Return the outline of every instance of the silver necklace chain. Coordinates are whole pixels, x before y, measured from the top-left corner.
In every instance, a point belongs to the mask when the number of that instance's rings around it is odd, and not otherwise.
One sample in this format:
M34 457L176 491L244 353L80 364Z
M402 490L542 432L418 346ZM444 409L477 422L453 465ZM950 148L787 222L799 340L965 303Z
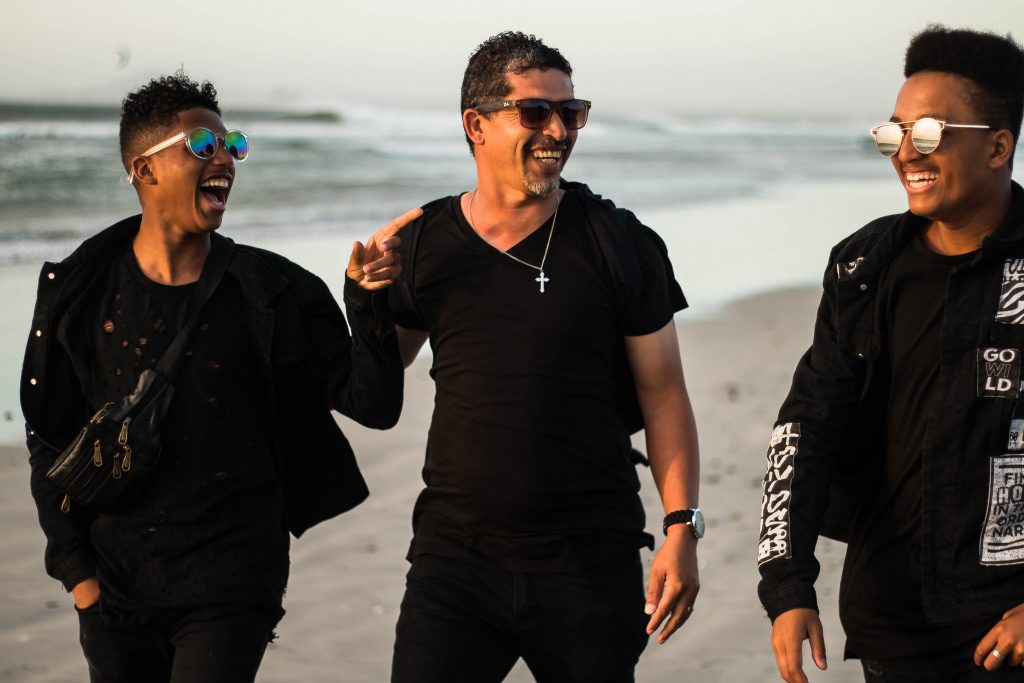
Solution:
M560 197L556 195L556 206L552 219L552 223L540 265L538 266L525 261L505 251L499 252L519 263L539 271L539 277L534 280L539 283L541 293L545 293L545 284L551 280L545 275L544 268L549 251L557 218L560 201ZM469 221L471 226L476 230L475 222L473 216L473 205L477 191L478 190L474 189L469 205Z

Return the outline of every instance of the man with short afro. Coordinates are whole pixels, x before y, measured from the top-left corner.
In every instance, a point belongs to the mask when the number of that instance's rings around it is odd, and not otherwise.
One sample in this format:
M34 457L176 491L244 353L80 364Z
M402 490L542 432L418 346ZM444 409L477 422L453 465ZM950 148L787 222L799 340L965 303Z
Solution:
M848 542L838 607L846 638L844 657L861 659L865 681L989 682L1021 680L1024 648L1024 395L1021 356L1024 351L1024 189L1010 178L1024 110L1024 50L1007 35L933 25L913 37L906 53L903 83L890 120L870 129L879 152L890 159L907 197L908 212L877 219L836 245L830 256L812 345L798 365L769 444L758 549L759 596L772 622L772 644L781 677L791 683L804 683L803 640L809 640L813 662L824 670L826 655L814 584L819 566L813 551L819 534Z

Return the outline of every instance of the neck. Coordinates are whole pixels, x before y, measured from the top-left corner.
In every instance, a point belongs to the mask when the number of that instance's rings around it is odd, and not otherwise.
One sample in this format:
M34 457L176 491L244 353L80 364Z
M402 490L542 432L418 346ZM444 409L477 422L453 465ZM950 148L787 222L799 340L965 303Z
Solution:
M461 199L461 206L464 215L474 230L484 240L501 251L507 250L536 230L553 214L564 192L560 189L548 195L540 196L528 195L524 193L502 193L489 190L483 184L476 189L464 194Z
M996 231L1007 214L1012 204L1012 192L1010 183L1006 183L997 190L986 196L983 200L976 203L964 217L947 220L934 220L925 229L923 236L926 245L934 252L946 255L959 255L972 252L980 248L984 239Z
M152 220L147 221L147 217L144 213L140 229L133 242L133 251L142 272L150 279L158 283L168 285L183 285L198 281L204 264L211 248L209 233L192 234L170 228Z

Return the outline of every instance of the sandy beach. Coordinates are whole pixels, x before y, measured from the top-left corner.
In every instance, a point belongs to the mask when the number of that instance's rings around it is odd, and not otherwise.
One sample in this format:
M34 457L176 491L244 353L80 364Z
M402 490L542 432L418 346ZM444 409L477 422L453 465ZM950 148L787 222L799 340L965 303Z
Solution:
M830 245L872 217L900 209L891 192L875 183L846 185L822 183L722 205L704 205L640 216L663 234L693 309L677 315L682 357L699 427L702 463L701 503L708 520L708 534L699 547L702 587L693 617L666 645L649 644L636 671L639 682L761 683L779 680L769 644L770 625L756 598L755 551L765 448L778 406L788 388L794 364L809 344L819 288L815 286ZM422 355L408 373L404 414L396 429L376 433L339 418L355 449L372 493L368 501L352 512L313 529L292 545L292 572L278 639L269 649L257 681L261 683L379 682L388 680L395 622L403 592L412 505L420 489L425 439L433 403L428 355ZM3 409L13 413L0 426L0 489L7 503L0 524L0 682L71 683L88 679L69 596L42 571L43 539L29 492L27 454L21 445L16 384L38 266L24 264L0 269L0 289L10 293L8 311L19 324L0 335ZM836 597L844 547L824 540L817 551L823 567L818 587L830 663L828 672L808 671L812 681L846 683L863 680L858 662L842 662L843 637L837 618ZM324 277L336 289L349 243L321 238L288 238L259 244L283 253ZM643 495L651 530L663 515L649 471L643 471ZM533 680L521 662L507 680L520 683ZM817 214L829 206L836 217L819 231Z
M701 505L708 513L708 534L699 546L702 586L694 617L666 645L649 644L638 667L637 681L757 682L778 680L768 643L769 623L756 599L755 545L765 442L796 360L807 345L818 295L814 288L797 288L760 295L728 305L716 318L678 324L684 363L700 430L703 463ZM429 358L420 358L409 372L404 416L396 429L386 432L369 431L341 418L344 430L352 441L373 494L368 501L352 512L315 528L293 544L291 580L279 640L268 650L258 682L387 681L393 636L407 565L403 558L410 536L410 510L420 489L424 439L432 410L433 386L427 373ZM4 549L0 573L0 682L68 683L86 680L87 675L77 640L77 621L69 599L58 584L44 575L42 567L43 541L28 488L28 466L24 450L17 445L0 447L0 489L7 500L0 526ZM844 547L826 541L818 547L824 570L818 584L831 663L827 674L811 673L811 679L839 683L862 680L856 662L842 662L842 637L836 616L835 599ZM650 474L642 471L643 496L649 519L656 520L662 515ZM531 681L530 673L520 663L508 681Z

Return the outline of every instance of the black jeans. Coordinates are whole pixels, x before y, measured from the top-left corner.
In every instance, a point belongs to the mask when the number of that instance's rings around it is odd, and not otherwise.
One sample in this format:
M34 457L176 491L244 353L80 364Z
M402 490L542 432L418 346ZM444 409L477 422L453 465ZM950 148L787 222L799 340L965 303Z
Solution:
M1004 664L999 670L991 672L975 665L973 658L976 642L968 645L945 652L924 656L879 660L862 660L866 683L1001 683L1013 681L1024 681L1024 670L1018 667L1009 667Z
M187 614L170 628L157 630L132 628L116 629L104 625L99 603L78 612L80 625L80 641L88 664L91 683L251 683L254 679L277 620L267 612L253 608L202 610Z
M491 566L432 555L420 555L413 560L397 626L391 683L488 683L501 681L521 656L539 683L624 683L634 681L633 670L647 642L643 572L639 557L571 572L546 574L513 574Z

